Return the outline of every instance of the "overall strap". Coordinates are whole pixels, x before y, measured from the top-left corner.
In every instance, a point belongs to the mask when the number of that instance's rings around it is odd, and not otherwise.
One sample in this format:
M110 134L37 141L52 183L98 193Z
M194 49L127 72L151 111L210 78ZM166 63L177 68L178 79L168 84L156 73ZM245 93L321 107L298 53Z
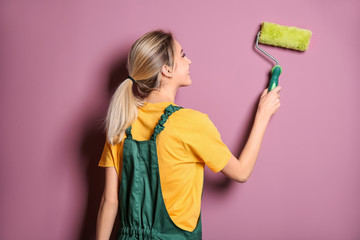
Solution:
M155 128L153 133L150 139L155 140L156 140L157 135L165 128L164 125L170 115L175 112L179 110L184 107L179 106L175 106L170 104L169 106L165 108L164 113L161 117L158 123ZM125 133L126 131L127 138L132 139L132 135L131 131L132 127L131 125L126 129Z
M131 125L126 129L125 133L126 131L127 138L132 139L132 135L131 132L132 126Z
M166 127L164 125L170 115L175 112L179 110L184 107L179 106L175 106L170 104L167 108L166 106L164 113L161 117L158 123L154 129L154 133L152 135L150 139L152 140L156 140L157 135Z

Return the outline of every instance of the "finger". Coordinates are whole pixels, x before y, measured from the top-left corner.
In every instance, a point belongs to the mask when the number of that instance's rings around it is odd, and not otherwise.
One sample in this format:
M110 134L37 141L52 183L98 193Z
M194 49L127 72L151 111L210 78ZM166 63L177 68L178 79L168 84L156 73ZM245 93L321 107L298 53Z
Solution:
M280 91L282 87L281 86L278 86L272 90L275 90L275 92L279 92Z
M268 90L268 88L264 89L264 90L261 96L267 95L266 94Z

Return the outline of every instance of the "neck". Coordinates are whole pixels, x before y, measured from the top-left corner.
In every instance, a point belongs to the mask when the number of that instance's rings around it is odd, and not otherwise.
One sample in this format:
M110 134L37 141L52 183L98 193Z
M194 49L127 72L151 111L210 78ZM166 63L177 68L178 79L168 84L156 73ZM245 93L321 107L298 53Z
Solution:
M176 94L177 93L177 89L167 89L163 88L159 90L161 91L155 91L157 90L152 91L146 99L145 97L145 102L152 103L166 102L170 102L174 103Z

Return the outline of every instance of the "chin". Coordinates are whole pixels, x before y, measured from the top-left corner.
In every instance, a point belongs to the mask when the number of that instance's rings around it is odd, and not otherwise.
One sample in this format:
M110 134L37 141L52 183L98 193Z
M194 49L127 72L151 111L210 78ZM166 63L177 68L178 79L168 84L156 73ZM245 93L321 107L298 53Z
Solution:
M188 81L183 85L186 86L190 86L192 83L192 81L189 77Z
M187 80L189 84L190 86L192 82L192 81L190 77L190 75L189 75Z
M190 78L189 76L187 79L180 83L182 84L180 85L181 87L186 86L190 86L192 84L192 80Z

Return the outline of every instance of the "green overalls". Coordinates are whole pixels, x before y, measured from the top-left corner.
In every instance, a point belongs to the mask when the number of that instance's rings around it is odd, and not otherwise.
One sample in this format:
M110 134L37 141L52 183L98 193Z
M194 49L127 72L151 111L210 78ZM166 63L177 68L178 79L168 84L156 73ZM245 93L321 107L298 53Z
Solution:
M138 141L132 138L131 130L131 126L126 129L126 137L124 141L123 152L123 163L120 187L119 192L119 210L121 222L118 239L124 240L133 239L164 239L169 240L202 239L201 211L197 225L193 232L186 231L176 226L171 219L165 206L162 194L159 172L156 139L157 135L165 128L164 125L170 115L183 107L170 105L165 110L154 130L150 140L144 141Z

